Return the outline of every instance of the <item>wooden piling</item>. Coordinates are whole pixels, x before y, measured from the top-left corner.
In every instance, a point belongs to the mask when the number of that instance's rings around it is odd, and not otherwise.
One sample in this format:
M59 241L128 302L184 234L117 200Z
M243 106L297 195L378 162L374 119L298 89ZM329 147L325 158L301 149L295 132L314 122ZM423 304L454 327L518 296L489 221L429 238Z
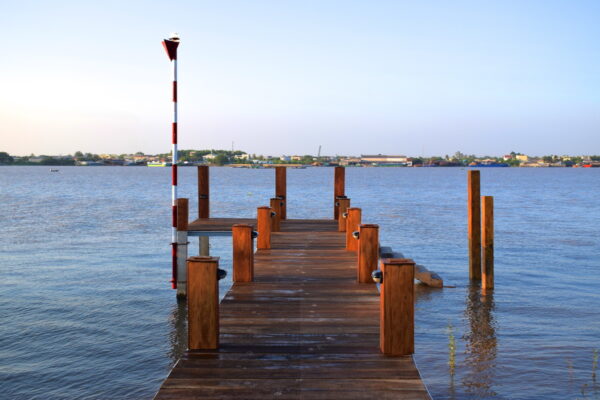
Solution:
M361 224L358 229L359 233L358 248L358 260L357 279L359 283L373 283L371 273L377 269L379 257L379 226L375 224Z
M179 198L176 200L177 208L176 222L177 228L177 232L176 236L177 244L177 250L176 254L177 260L177 280L176 285L177 287L176 296L180 298L186 297L187 291L187 271L186 262L188 255L188 236L189 200L186 198Z
M345 196L345 167L335 167L334 178L334 219L338 220L340 215L338 202L338 198Z
M209 218L209 166L197 166L198 178L198 212L199 218Z
M258 207L257 212L257 228L258 232L257 243L257 249L271 249L271 227L272 225L271 208L266 206L262 207Z
M185 198L178 198L176 203L177 205L177 230L187 231L188 227L189 211L189 199Z
M253 235L253 228L251 225L239 224L232 225L233 249L233 282L252 282L254 275L254 262Z
M468 235L469 257L469 278L476 281L481 280L481 217L480 194L480 171L471 169L468 173Z
M338 213L339 211L338 220L338 231L341 232L345 232L346 230L347 218L347 214L345 217L344 215L347 211L347 210L350 206L350 199L348 198L343 198L338 200Z
M380 349L385 355L394 356L410 355L414 353L414 278L415 262L410 259L382 259L381 264L383 279L380 289Z
M482 212L482 276L482 290L494 288L494 224L493 217L494 213L493 198L492 196L481 196Z
M283 205L281 207L281 211L280 216L281 220L287 219L286 207L287 197L286 174L286 167L275 167L275 176L276 180L275 197L279 197L283 201Z
M219 257L192 257L187 260L187 270L189 279L188 284L188 349L193 350L217 349L219 344L219 296L217 270L219 261Z
M282 200L278 198L271 198L270 201L270 206L271 210L275 213L271 220L271 231L274 232L279 232L280 230L280 225L282 208L283 200Z
M353 236L353 232L358 230L358 227L361 223L361 209L356 207L349 207L347 210L348 214L346 226L346 250L351 251L358 251L358 241Z

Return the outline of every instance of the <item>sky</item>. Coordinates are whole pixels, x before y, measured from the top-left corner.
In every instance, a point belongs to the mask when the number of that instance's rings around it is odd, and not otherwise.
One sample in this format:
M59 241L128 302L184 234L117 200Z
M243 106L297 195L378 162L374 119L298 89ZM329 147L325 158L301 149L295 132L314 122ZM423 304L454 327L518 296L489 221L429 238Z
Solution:
M232 149L267 155L316 154L320 144L324 155L395 154L418 156L454 154L501 155L514 151L532 155L557 154L600 154L600 1L568 1L454 1L250 0L240 1L14 1L0 0L0 150L14 155L92 153L170 152L171 96L171 65L160 42L172 32L179 32L179 147L183 149Z

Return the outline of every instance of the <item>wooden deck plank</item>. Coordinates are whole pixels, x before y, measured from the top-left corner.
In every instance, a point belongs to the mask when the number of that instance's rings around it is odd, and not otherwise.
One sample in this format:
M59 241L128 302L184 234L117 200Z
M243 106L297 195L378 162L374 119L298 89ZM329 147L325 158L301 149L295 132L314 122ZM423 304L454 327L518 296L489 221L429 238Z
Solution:
M215 351L187 351L177 363L157 394L155 399L262 399L372 399L426 399L430 398L411 357L385 357L379 351L379 296L374 284L356 284L356 254L345 250L345 233L337 233L337 222L328 220L282 220L282 231L272 234L272 249L256 251L254 264L255 282L234 284L220 304L220 349ZM212 219L190 222L190 230L224 230L227 224L240 223L241 219Z

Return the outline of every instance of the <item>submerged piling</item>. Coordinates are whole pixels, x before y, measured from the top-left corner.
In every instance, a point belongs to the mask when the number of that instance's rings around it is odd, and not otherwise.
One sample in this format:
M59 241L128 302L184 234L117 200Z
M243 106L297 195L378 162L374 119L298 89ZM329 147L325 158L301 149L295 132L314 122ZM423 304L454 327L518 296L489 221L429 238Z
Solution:
M494 213L493 196L481 196L482 212L482 289L490 289L494 287Z
M468 235L469 257L469 279L476 281L481 280L481 219L480 196L480 171L471 169L468 173L467 188L468 186Z

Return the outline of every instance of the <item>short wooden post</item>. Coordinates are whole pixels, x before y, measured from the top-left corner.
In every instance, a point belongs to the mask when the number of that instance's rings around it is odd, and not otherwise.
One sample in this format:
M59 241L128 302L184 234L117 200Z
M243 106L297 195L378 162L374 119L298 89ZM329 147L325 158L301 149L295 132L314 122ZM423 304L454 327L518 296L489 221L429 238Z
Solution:
M210 200L209 195L209 166L197 166L198 176L198 218L209 218L209 204Z
M379 257L379 238L378 236L379 226L375 224L361 224L358 229L359 233L358 248L358 262L357 279L359 283L374 283L370 274L377 269Z
M279 197L283 201L283 205L281 206L280 219L283 220L287 219L286 207L287 197L286 174L286 167L275 167L276 176L276 180L275 197Z
M493 208L494 208L492 196L481 196L482 210L482 289L490 289L494 288L494 233Z
M213 349L217 349L219 344L219 299L218 278L217 274L219 259L218 257L192 257L187 260L187 270L189 278L188 287L188 347L190 350Z
M381 264L383 278L380 290L380 349L385 355L394 356L410 355L414 353L414 278L415 262L410 259L382 259Z
M361 223L361 208L351 207L347 209L348 215L346 219L347 223L346 228L346 250L351 251L358 251L358 240L353 237L353 232L358 230L358 227Z
M334 174L334 219L338 220L340 215L339 209L338 198L345 196L345 167L335 167Z
M272 225L271 208L266 206L262 207L258 207L257 212L257 228L258 232L257 243L257 249L271 249L271 227Z
M178 198L176 202L177 206L177 254L176 252L177 260L177 286L176 297L185 297L187 290L186 286L187 284L187 273L186 262L188 255L188 234L189 202L188 198Z
M271 220L272 226L271 230L273 231L271 232L279 232L280 230L280 225L283 200L282 200L278 198L271 198L270 201L270 207L274 214L275 213Z
M347 217L345 214L350 206L350 199L348 198L342 198L338 200L338 208L339 212L338 223L338 231L340 232L344 232L346 231Z
M209 218L210 201L209 166L197 166L198 180L198 218ZM210 245L208 236L199 236L199 252L201 256L208 256L210 252L209 249Z
M253 282L254 265L253 242L253 228L251 225L239 224L232 225L233 249L233 282Z
M481 280L481 220L480 197L480 171L471 169L468 173L468 235L469 257L469 278L476 281Z

